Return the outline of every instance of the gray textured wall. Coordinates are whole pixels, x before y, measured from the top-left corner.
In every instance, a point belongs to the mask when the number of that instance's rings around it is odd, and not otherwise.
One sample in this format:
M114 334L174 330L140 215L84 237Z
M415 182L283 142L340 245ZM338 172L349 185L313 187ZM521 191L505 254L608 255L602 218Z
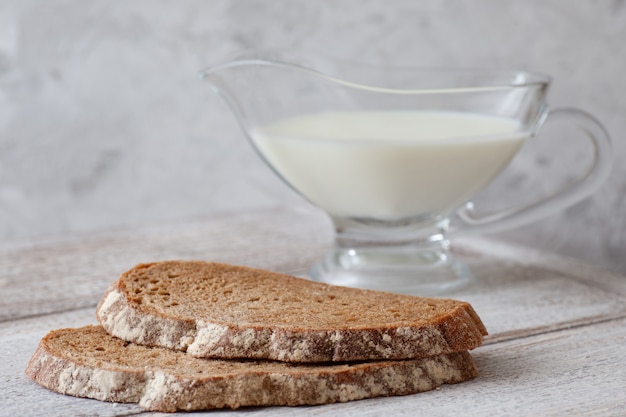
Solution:
M305 204L275 179L249 148L225 105L196 78L197 71L238 51L258 47L300 47L324 50L333 55L375 63L528 69L552 74L555 78L550 101L555 108L564 105L585 108L603 121L615 140L616 166L608 183L589 200L537 224L506 233L507 238L570 255L626 272L626 170L624 166L626 117L626 5L623 0L583 1L353 1L144 1L122 2L69 0L49 1L1 0L0 5L0 239L5 242L54 235L66 235L106 229L136 227L209 215L213 212L286 202ZM481 202L490 207L541 194L581 172L581 162L589 160L589 147L584 141L546 130L483 196Z

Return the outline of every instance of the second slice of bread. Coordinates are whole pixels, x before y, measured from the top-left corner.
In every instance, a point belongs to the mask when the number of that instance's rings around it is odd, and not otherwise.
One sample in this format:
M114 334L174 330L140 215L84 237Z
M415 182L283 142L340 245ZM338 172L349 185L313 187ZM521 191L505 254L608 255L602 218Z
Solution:
M111 336L98 326L88 326L77 329L64 329L53 331L44 337L29 363L26 372L29 377L46 388L65 394L108 401L136 402L144 408L157 411L197 410L224 407L237 408L243 406L322 404L382 396L403 395L430 390L442 384L461 382L475 377L477 373L474 363L468 351L408 361L390 361L344 364L294 364L264 361L213 360L195 358L184 353L160 348L150 348L126 342Z
M410 359L473 349L480 345L487 330L469 303L459 301L417 297L334 286L252 268L197 261L166 261L139 265L125 273L108 289L97 307L97 318L107 332L126 341L184 351L196 357L269 359L301 363L308 362L354 361L392 359Z

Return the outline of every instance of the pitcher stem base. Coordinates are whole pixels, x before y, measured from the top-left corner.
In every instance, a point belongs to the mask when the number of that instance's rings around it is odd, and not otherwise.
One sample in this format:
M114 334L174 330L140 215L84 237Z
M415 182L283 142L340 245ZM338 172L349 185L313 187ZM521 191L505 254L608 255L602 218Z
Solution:
M471 274L467 266L453 257L445 246L432 247L428 248L406 245L399 247L365 247L355 248L335 247L321 261L314 265L310 272L311 279L335 285L425 296L443 295L463 287L469 282Z

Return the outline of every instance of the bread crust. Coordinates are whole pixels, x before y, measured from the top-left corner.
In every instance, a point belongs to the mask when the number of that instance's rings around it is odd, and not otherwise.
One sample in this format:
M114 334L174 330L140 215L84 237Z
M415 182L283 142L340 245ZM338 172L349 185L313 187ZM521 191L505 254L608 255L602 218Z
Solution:
M257 361L239 362L193 358L185 353L156 348L149 348L124 342L107 334L100 326L87 326L79 329L64 329L53 331L43 338L28 365L26 373L33 380L46 388L68 395L120 402L136 402L146 410L167 412L250 406L323 404L383 396L404 395L431 390L441 385L461 382L475 377L478 373L469 352L460 352L414 360L373 362L349 364L295 365L279 362ZM176 366L163 366L164 361L175 362ZM79 349L72 340L82 340ZM211 370L220 366L227 366L226 370Z
M140 265L123 274L107 291L98 305L96 315L99 322L110 334L128 341L149 346L156 346L185 351L196 357L268 359L291 362L329 362L412 359L473 349L481 345L487 332L479 317L469 303L452 300L422 299L432 303L446 303L446 311L426 321L422 319L397 324L378 324L336 327L321 323L317 326L279 325L270 323L261 325L208 320L202 317L170 314L137 303L136 298L126 287L126 281L138 271L144 272L154 267L162 269L192 263L195 268L206 268L214 271L223 268L238 268L244 273L257 273L264 279L298 280L298 286L311 286L316 289L326 285L250 268L195 261L167 261L158 263ZM365 297L382 293L334 286L346 294L366 293ZM406 296L385 293L385 299L407 301ZM266 306L275 309L280 316L281 304ZM243 299L241 309L246 308Z

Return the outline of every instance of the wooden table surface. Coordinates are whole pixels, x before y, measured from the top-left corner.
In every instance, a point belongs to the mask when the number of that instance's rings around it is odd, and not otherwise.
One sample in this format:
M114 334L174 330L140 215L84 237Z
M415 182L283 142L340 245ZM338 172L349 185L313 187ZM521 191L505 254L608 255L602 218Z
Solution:
M415 395L374 399L322 406L255 408L232 411L220 410L196 414L214 416L256 415L350 416L525 415L626 415L626 278L575 261L489 239L473 237L453 241L453 249L471 266L475 279L471 286L450 296L471 302L491 332L484 345L473 352L480 374L475 380ZM62 240L41 240L2 247L0 253L0 416L100 416L157 415L132 404L117 404L60 395L40 387L25 376L24 370L41 337L53 329L95 323L94 307L107 286L124 271L141 262L168 259L203 259L242 264L291 273L301 273L324 252L332 238L330 224L324 216L314 211L274 208L252 212L232 213L183 224L173 224L147 230L109 233Z

